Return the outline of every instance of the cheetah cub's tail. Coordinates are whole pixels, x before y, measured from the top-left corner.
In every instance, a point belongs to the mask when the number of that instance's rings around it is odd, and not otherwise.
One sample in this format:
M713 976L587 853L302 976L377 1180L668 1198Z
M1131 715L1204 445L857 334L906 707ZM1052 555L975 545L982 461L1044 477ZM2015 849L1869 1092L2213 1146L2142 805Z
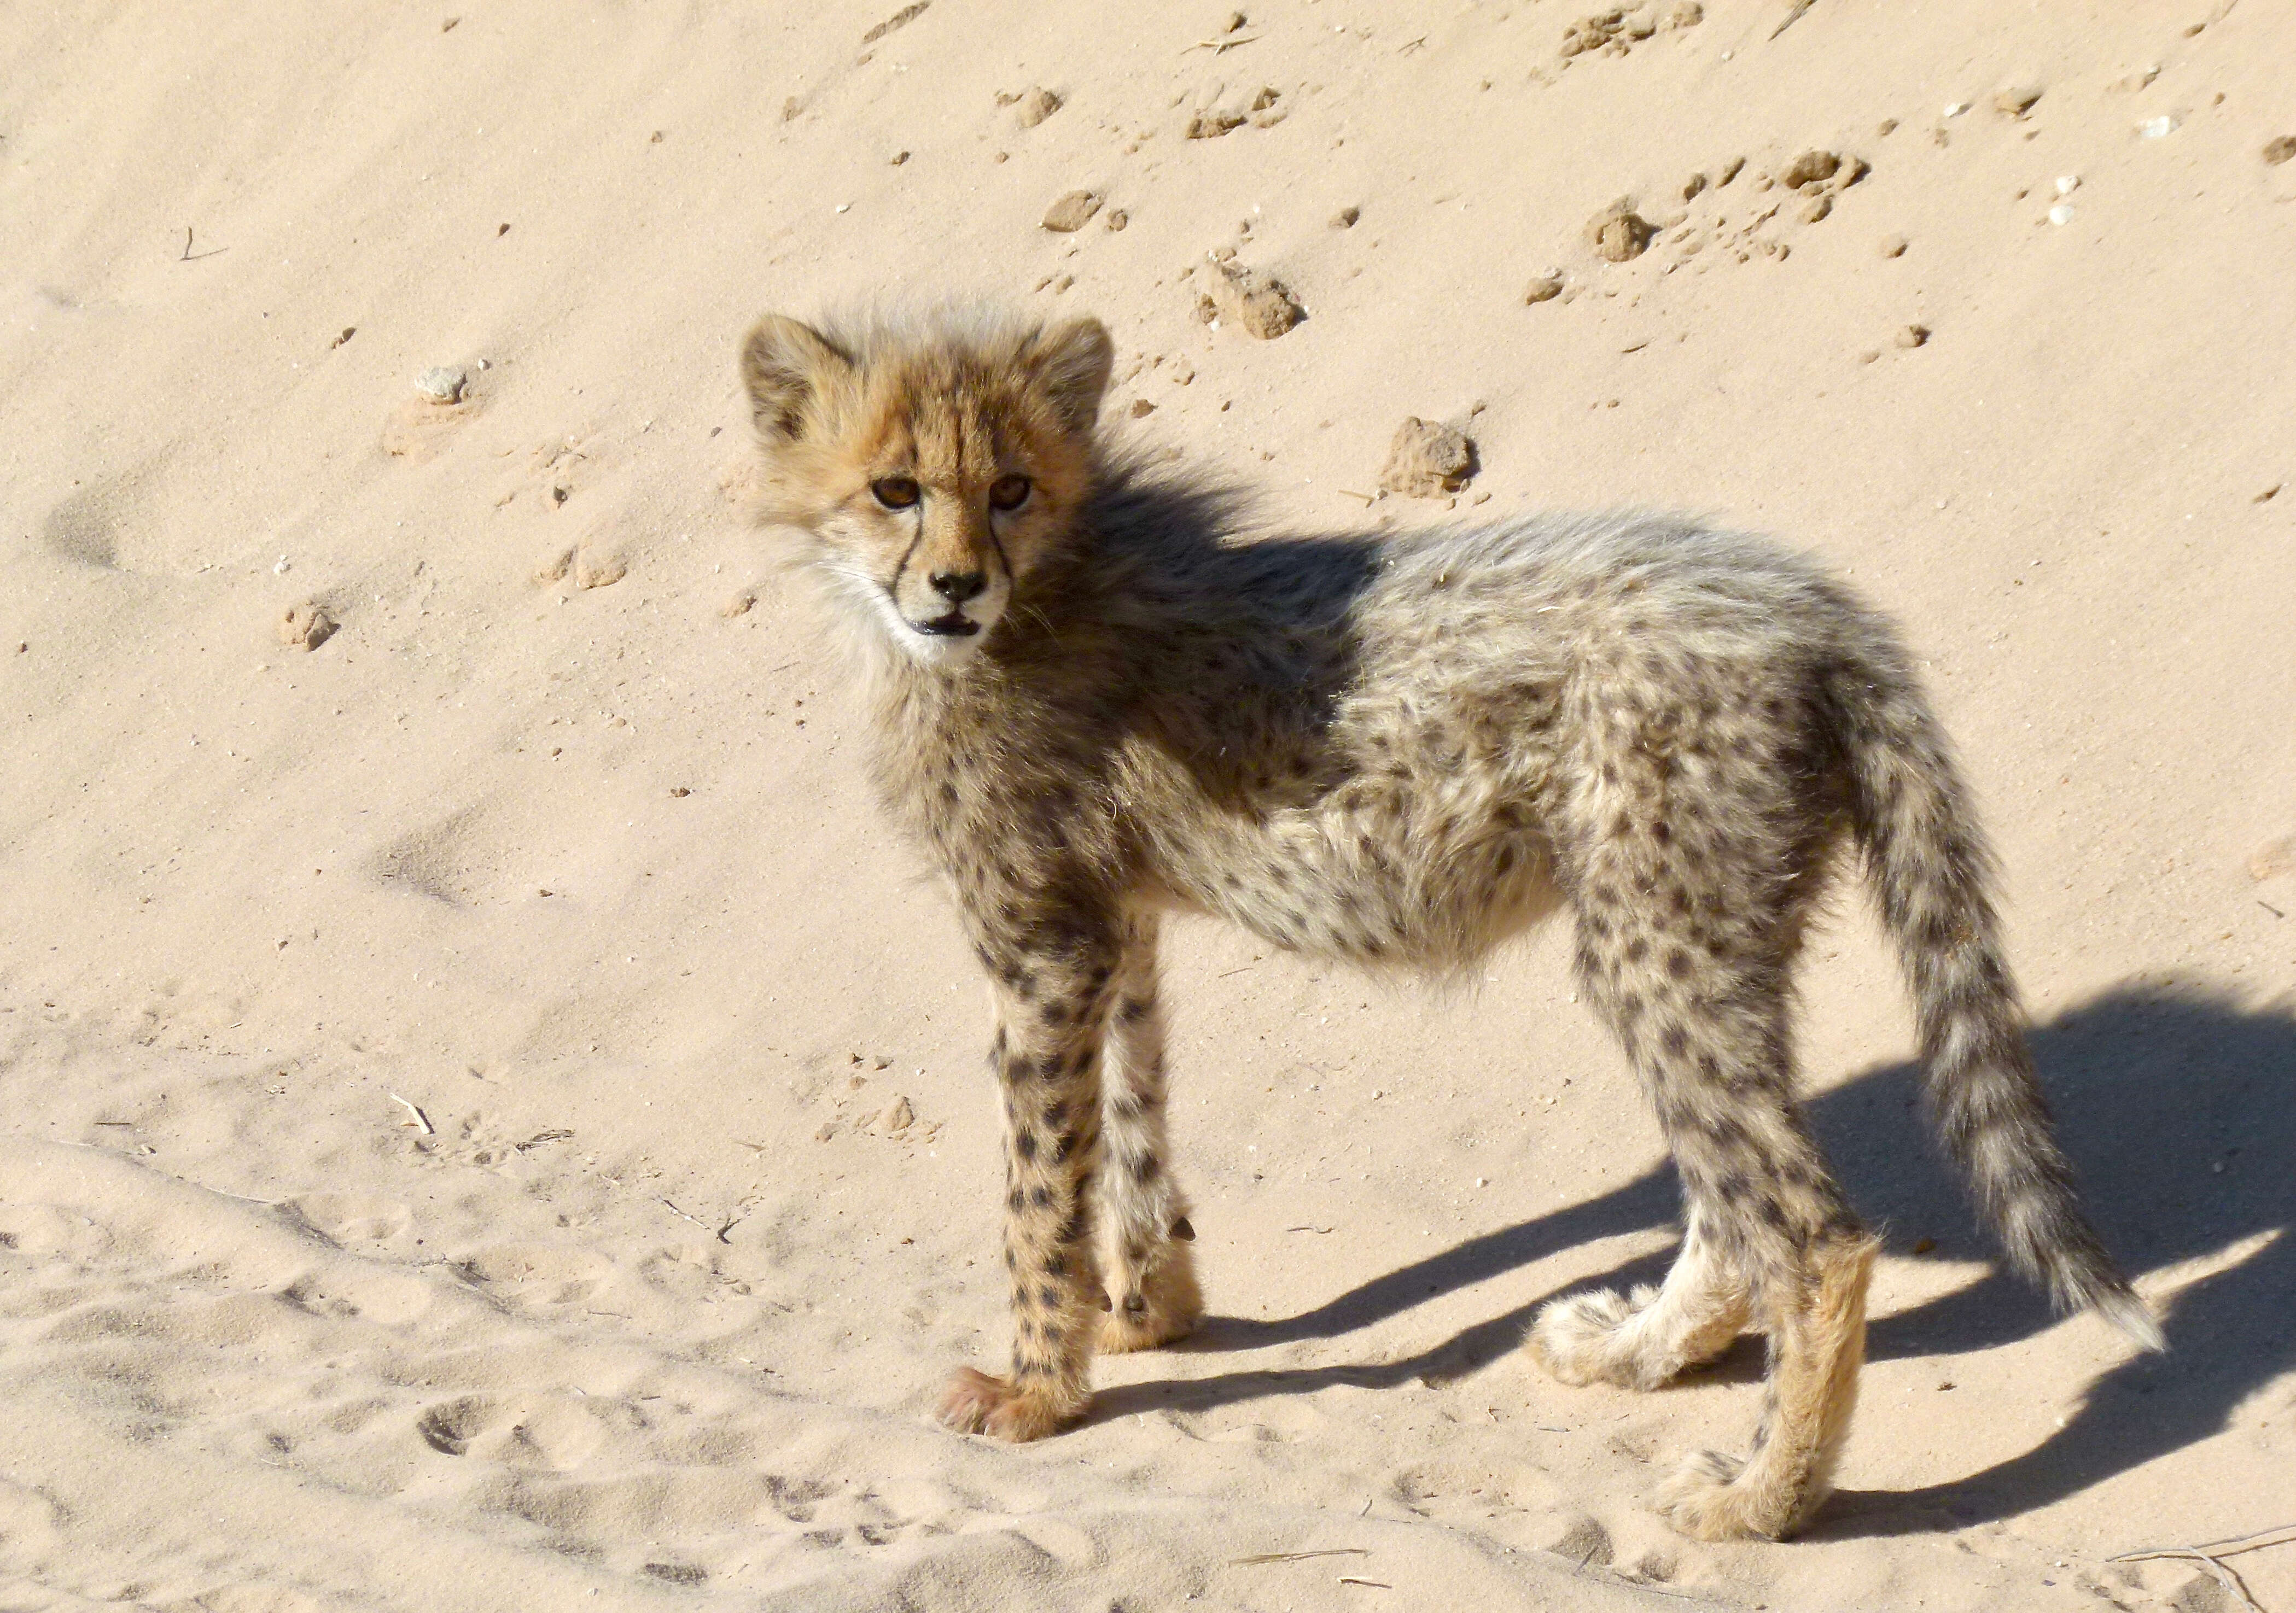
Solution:
M2165 1349L2161 1325L2114 1264L2079 1206L2069 1161L2056 1142L2026 1038L2016 989L2002 950L1991 894L1993 861L1947 742L1901 651L1881 625L1868 618L1866 641L1827 682L1848 762L1853 823L1885 927L1896 942L1915 1003L1929 1108L1946 1145L1969 1182L1979 1208L2021 1274L2047 1289L2060 1311L2091 1306L2144 1348Z

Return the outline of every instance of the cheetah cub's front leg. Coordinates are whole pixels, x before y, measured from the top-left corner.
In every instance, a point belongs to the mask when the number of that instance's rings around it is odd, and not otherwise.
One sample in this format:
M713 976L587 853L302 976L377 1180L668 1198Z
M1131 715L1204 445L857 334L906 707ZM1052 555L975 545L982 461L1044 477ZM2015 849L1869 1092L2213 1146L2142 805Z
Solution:
M1101 1054L1115 957L1078 959L1071 947L1054 958L1013 951L994 962L999 1023L989 1056L1002 1089L1006 1123L1007 1159L1004 1257L1009 1274L1014 1334L1010 1377L997 1378L970 1368L960 1370L943 1398L939 1415L951 1428L1020 1442L1044 1437L1082 1414L1090 1402L1089 1363L1111 1302L1100 1281L1095 1237L1094 1180L1102 1148Z
M1112 1306L1101 1331L1100 1349L1111 1354L1154 1348L1193 1331L1204 1311L1189 1246L1193 1238L1185 1200L1173 1176L1167 1138L1163 1022L1157 991L1154 921L1144 918L1128 928L1112 1000L1103 1113L1105 1137L1102 1180L1111 1249L1108 1290Z

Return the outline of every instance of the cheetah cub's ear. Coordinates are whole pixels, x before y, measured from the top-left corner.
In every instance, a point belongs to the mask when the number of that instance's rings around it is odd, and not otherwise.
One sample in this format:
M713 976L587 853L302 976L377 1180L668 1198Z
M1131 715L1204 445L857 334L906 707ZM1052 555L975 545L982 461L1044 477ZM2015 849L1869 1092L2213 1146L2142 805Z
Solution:
M1061 421L1072 432L1080 436L1091 433L1112 370L1114 350L1111 336L1098 320L1084 316L1037 335L1025 360L1036 382Z
M824 422L824 392L854 373L853 359L809 326L785 315L767 315L747 336L742 352L742 375L751 403L754 427L760 442L769 448L784 446L803 438Z

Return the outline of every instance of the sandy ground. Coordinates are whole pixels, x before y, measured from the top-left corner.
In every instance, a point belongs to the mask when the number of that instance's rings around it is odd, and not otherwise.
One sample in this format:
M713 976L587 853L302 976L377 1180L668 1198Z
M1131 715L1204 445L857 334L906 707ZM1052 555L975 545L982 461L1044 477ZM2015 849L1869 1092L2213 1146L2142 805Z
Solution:
M2096 7L1711 0L1691 26L1659 0L1567 58L1570 0L1431 5L1283 0L1224 6L559 4L319 7L0 7L0 1609L2059 1609L2237 1606L2200 1564L2108 1557L2296 1521L2296 166L2267 156L2296 127L2296 13L2271 0ZM1004 1355L996 1107L984 1085L982 999L946 902L867 809L855 705L721 489L742 449L734 344L758 312L947 292L1107 318L1120 347L1115 428L1264 487L1272 518L1302 530L1430 519L1441 504L1364 499L1406 414L1466 425L1481 460L1457 513L1631 503L1702 511L1822 553L1907 625L1997 830L2043 1065L2102 1224L2168 1316L2172 1354L2144 1361L2093 1317L2060 1322L1996 1270L1911 1113L1910 1028L1888 957L1852 903L1813 949L1805 1046L1815 1118L1862 1208L1889 1229L1863 1409L1837 1499L1803 1543L1712 1548L1674 1538L1641 1502L1680 1452L1749 1434L1759 1347L1655 1396L1557 1387L1513 1348L1531 1308L1570 1284L1660 1271L1676 1200L1654 1128L1545 938L1447 997L1380 989L1203 926L1170 938L1179 1144L1215 1317L1190 1348L1108 1363L1089 1425L1021 1451L944 1433L925 1414L948 1368ZM1288 283L1308 317L1273 341L1198 323L1195 289L1219 247ZM2227 1558L2261 1607L2296 1610L2293 1547ZM1659 232L1631 260L1597 257L1585 226L1620 196ZM1799 194L1776 183L1807 149L1870 170ZM340 627L312 651L282 643L282 612L316 602ZM1103 198L1080 232L1039 227L1071 189ZM422 402L417 376L467 366L462 403Z

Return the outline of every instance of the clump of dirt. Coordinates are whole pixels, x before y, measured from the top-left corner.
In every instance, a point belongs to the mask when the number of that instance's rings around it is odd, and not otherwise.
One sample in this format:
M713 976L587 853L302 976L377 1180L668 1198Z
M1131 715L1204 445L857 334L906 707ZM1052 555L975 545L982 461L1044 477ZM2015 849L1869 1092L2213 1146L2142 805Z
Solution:
M1595 54L1623 57L1633 46L1660 32L1692 28L1704 20L1703 7L1695 0L1681 0L1656 16L1650 0L1642 0L1638 4L1613 7L1579 18L1567 27L1558 53L1566 62L1576 56Z
M1198 315L1208 323L1215 320L1235 325L1259 340L1273 340L1295 327L1306 315L1292 292L1272 275L1231 262L1217 264L1209 291L1199 297Z
M1477 470L1474 445L1464 433L1451 427L1408 416L1397 431L1377 486L1383 491L1419 497L1441 497L1459 491Z
M313 602L303 602L289 607L283 613L277 626L277 636L283 644L308 652L316 649L338 630L338 625L324 607Z
M1100 196L1088 191L1076 190L1064 194L1054 202L1043 217L1042 227L1049 232L1068 233L1080 230L1100 209L1103 201Z
M1632 198L1620 198L1590 220L1586 229L1587 241L1598 255L1611 262L1626 262L1640 256L1648 247L1656 232L1653 225L1636 213Z

